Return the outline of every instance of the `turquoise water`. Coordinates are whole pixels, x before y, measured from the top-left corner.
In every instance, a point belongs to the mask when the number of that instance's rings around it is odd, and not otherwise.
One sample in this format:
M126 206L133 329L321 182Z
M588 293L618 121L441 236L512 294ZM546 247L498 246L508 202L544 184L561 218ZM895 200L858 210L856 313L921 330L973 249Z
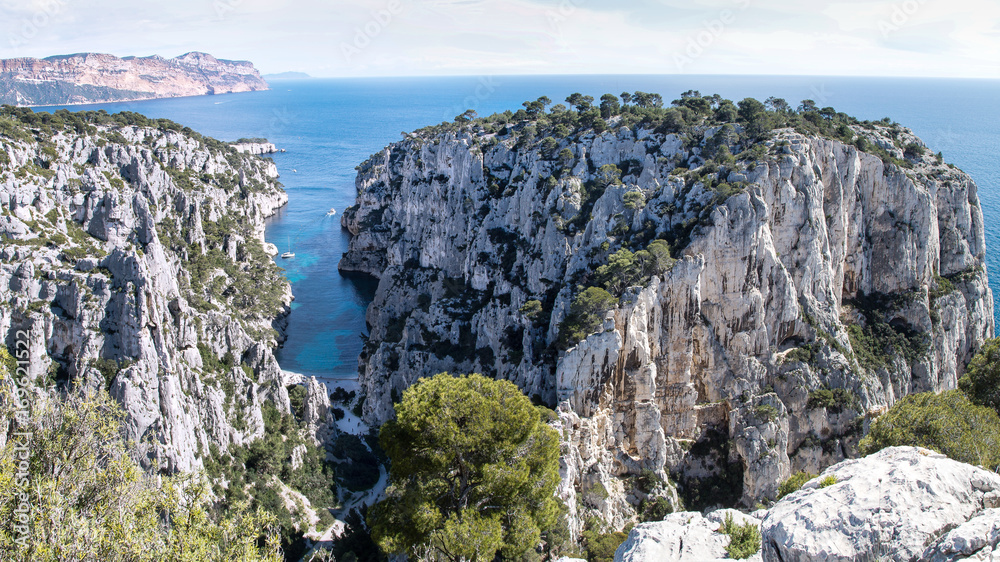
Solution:
M273 82L270 91L87 106L81 108L139 112L153 118L166 117L224 141L245 137L265 137L288 152L273 155L291 202L267 223L267 239L284 251L290 246L297 256L290 260L277 259L291 282L295 296L286 345L277 354L284 369L334 380L355 377L365 327L364 314L375 288L371 282L342 278L335 268L348 243L348 234L339 226L339 212L354 202L354 167L387 144L399 139L399 133L450 119L471 107L481 114L520 108L522 102L546 95L557 102L576 91L599 98L601 94L639 91L660 92L668 102L690 88L732 99L782 97L794 105L807 98L863 119L891 118L913 129L933 150L971 174L978 184L986 221L989 275L995 293L1000 285L1000 111L1000 81L975 80L887 79L828 77L687 76L522 76L379 79L347 79ZM332 206L339 211L333 218L325 215Z

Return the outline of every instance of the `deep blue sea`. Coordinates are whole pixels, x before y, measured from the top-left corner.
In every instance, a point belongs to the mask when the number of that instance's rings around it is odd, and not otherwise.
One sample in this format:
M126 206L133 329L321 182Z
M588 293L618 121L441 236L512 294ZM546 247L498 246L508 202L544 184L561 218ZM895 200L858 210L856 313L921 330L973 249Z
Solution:
M601 94L641 91L661 93L668 103L690 88L732 99L782 97L794 106L804 99L814 99L820 107L830 106L864 120L889 117L914 130L935 152L942 151L947 162L958 165L976 180L985 215L989 274L995 295L1000 287L1000 103L1000 81L986 80L747 76L485 76L481 77L336 79L272 82L270 91L72 107L68 109L105 109L110 112L130 110L155 118L169 118L207 135L229 141L244 137L265 137L287 152L273 155L290 198L289 205L269 221L266 237L283 251L290 246L297 256L291 260L276 259L285 270L295 295L287 342L277 355L283 369L330 379L355 378L365 325L364 312L374 293L374 284L341 278L335 266L348 245L348 233L339 226L340 211L353 203L355 166L389 143L399 139L401 132L448 120L470 108L482 115L521 107L521 103L545 95L558 102L575 91L599 98ZM325 215L332 206L339 212L334 218Z

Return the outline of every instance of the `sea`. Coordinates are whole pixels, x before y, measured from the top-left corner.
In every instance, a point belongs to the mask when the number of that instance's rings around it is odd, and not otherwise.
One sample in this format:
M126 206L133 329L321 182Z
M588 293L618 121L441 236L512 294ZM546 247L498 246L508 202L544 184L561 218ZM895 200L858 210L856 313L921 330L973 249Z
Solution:
M71 110L104 109L109 112L134 111L152 118L168 118L223 141L263 136L285 151L273 155L290 203L267 222L266 238L281 250L295 252L294 259L274 258L291 283L294 297L286 342L276 355L283 370L314 376L330 384L347 383L357 377L358 357L366 333L365 312L374 295L375 284L369 280L340 276L336 265L348 246L349 233L340 226L340 212L355 201L355 167L405 132L449 120L471 108L481 115L522 108L522 102L547 96L557 104L576 91L599 99L602 94L642 91L660 93L668 103L690 89L731 99L780 97L796 107L805 98L865 120L888 117L912 129L935 152L970 174L978 184L986 225L988 272L994 294L1000 286L1000 103L1000 80L785 76L656 75L563 75L555 76L492 76L324 79L273 81L269 91L67 107ZM34 109L52 112L60 106ZM338 214L327 216L332 207Z

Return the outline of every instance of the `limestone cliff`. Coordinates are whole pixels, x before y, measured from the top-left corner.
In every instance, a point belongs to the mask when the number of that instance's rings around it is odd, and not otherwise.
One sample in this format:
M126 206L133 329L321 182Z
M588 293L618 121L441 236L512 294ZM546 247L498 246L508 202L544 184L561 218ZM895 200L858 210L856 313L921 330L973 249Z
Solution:
M843 120L834 137L819 132L833 129L814 109L798 118L802 126L750 132L753 119L722 125L709 119L685 127L611 116L605 126L560 128L566 110L545 117L503 115L420 131L384 149L359 166L357 204L346 211L341 222L354 235L340 270L365 272L381 279L367 318L371 332L360 363L366 420L377 423L388 418L401 391L421 377L444 371L479 371L515 382L529 395L558 409L563 439L563 486L560 491L577 526L588 513L620 527L652 496L673 497L669 484L652 490L644 473L673 479L692 505L774 498L779 482L798 469L814 472L852 455L869 417L908 393L953 388L968 359L993 332L993 305L984 265L984 225L975 183L965 174L933 157L908 130L893 124ZM606 287L621 298L580 340L569 336L576 295L594 284ZM668 242L675 262L645 275L607 275L656 238ZM709 102L690 105L711 116ZM727 106L711 100L719 116Z
M0 104L23 105L49 105L91 103L267 90L268 86L251 62L222 60L205 53L193 52L169 59L158 56L119 58L109 54L86 53L48 57L44 59L25 58L0 60Z
M286 382L273 354L291 298L290 288L264 250L264 220L287 202L272 162L239 153L229 145L189 132L166 120L153 121L134 114L33 114L27 110L10 110L0 117L0 302L0 332L11 351L26 337L31 356L28 370L40 396L76 386L105 387L124 407L128 432L165 471L197 469L210 448L223 452L264 434L261 407L266 400L289 412Z

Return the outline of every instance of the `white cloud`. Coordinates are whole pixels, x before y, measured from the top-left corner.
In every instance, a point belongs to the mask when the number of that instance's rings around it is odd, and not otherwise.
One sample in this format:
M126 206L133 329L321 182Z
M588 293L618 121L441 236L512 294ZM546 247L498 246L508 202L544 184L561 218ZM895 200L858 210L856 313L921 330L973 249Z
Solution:
M179 0L164 2L147 0L0 0L0 42L0 57L43 56L86 51L109 52L119 55L176 55L196 49L221 57L253 60L263 72L298 70L327 76L522 73L651 73L836 74L1000 77L1000 5L973 0L809 0L638 0L628 3L575 0ZM689 56L690 62L679 66L677 57Z

